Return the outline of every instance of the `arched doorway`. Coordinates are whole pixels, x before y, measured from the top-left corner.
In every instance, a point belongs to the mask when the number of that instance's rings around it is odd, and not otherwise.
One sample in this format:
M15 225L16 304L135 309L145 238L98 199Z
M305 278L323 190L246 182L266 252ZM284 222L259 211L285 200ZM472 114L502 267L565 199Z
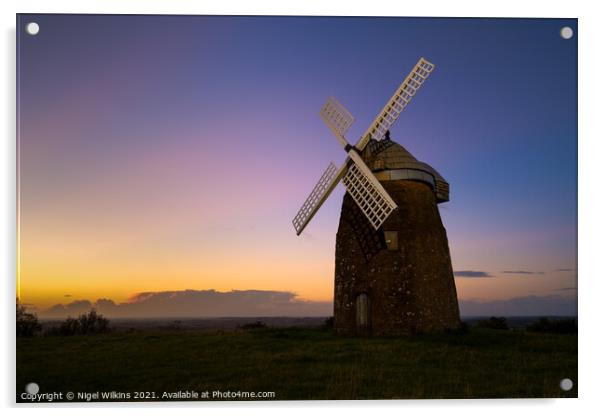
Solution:
M358 330L363 331L367 331L370 326L370 301L368 295L365 293L360 293L356 299L356 326Z

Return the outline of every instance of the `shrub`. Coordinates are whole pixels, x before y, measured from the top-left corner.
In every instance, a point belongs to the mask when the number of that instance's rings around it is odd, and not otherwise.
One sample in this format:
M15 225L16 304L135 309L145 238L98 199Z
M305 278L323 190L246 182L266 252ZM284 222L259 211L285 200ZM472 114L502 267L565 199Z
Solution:
M573 333L577 333L577 324L576 319L565 319L551 320L547 318L541 318L526 327L526 331L545 333L553 333L562 334Z
M41 330L41 326L38 321L37 315L33 313L28 312L25 306L20 304L17 299L16 310L16 337L29 337L33 336L37 332Z
M100 314L98 314L94 308L88 314L84 314L80 315L78 319L80 332L83 334L91 334L104 333L109 332L109 320Z
M77 319L69 317L57 327L52 328L47 331L46 334L52 336L56 335L61 336L85 335L105 333L110 331L109 324L109 320L92 309L86 314L80 315Z
M264 323L260 321L255 321L255 322L244 324L239 327L242 329L248 330L259 329L263 329L267 328L267 325Z
M508 330L509 328L506 321L506 318L502 317L495 317L493 316L488 319L484 320L477 321L477 326L483 328L502 330Z
M323 326L327 329L332 329L334 326L334 317L328 317L324 322Z
M459 326L456 328L450 329L446 329L446 333L459 335L463 335L469 333L470 329L470 328L467 322L463 321L461 321Z

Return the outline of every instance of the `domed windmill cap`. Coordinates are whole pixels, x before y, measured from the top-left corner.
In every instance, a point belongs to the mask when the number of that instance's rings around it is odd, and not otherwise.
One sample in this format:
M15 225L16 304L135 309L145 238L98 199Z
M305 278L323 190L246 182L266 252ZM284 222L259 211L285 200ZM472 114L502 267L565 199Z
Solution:
M362 155L366 164L380 181L395 180L410 180L424 182L431 186L436 196L438 203L449 201L449 184L436 170L426 163L419 161L407 150L404 147L390 139L388 130L383 140L379 141L371 139L365 149Z

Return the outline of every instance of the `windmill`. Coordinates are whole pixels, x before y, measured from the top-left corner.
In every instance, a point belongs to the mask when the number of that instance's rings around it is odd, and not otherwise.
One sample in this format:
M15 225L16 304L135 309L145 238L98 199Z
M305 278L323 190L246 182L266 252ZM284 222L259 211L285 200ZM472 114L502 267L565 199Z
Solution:
M449 185L437 171L414 157L403 147L391 140L389 130L436 67L422 57L354 146L350 144L345 136L355 119L335 98L330 97L320 111L320 116L349 156L339 169L331 162L292 221L296 232L299 236L340 181L346 189L337 236L335 262L335 329L340 332L390 334L436 330L456 327L459 323L457 298L446 234L436 204L449 200Z

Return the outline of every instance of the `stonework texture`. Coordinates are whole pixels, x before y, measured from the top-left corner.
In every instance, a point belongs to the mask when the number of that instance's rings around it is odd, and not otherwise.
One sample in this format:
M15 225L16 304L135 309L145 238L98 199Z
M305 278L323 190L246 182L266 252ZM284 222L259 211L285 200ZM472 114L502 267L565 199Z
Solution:
M456 328L460 323L457 297L446 232L441 220L435 195L431 187L426 183L407 180L380 181L398 206L378 231L374 230L350 196L345 193L336 241L334 312L334 326L336 331L343 333L361 333L377 335L391 335L437 331ZM363 294L367 295L368 300L366 309L366 296L362 296L359 307L357 298ZM360 319L359 314L367 314L367 318Z

